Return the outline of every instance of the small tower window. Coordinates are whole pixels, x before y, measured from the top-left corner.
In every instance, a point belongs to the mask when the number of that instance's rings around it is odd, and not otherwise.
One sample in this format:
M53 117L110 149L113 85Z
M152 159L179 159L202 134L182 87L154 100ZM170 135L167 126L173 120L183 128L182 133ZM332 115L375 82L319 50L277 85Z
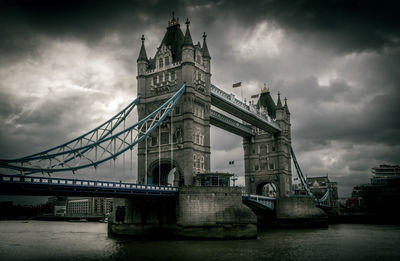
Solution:
M151 140L151 146L156 146L158 144L157 141L157 137L152 137Z
M159 61L159 67L162 68L163 66L163 58L160 58Z
M169 66L170 62L168 55L166 58L165 56L165 66Z
M162 132L160 136L161 145L169 144L169 140L170 136L168 132Z
M174 81L175 79L175 71L172 71L171 74L171 80Z
M157 83L157 77L153 77L153 85L156 85Z
M169 79L170 73L166 73L166 79L164 80L169 81Z

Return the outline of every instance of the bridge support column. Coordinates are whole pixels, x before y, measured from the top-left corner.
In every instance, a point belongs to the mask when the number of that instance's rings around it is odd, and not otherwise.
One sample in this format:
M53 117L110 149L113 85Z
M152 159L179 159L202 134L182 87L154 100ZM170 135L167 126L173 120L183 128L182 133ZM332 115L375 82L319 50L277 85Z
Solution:
M185 187L180 189L179 200L179 205L177 221L178 228L177 235L181 237L193 238L216 239L241 238L253 238L257 236L257 219L253 212L242 203L242 193L240 188L234 187Z
M315 198L305 197L282 197L277 199L276 204L276 221L278 226L285 227L328 227L328 218L326 213L321 209L316 207Z
M108 227L109 235L114 236L145 237L157 238L162 237L173 237L176 226L176 198L139 198L135 199L121 198L114 198L113 206L113 210L109 220Z

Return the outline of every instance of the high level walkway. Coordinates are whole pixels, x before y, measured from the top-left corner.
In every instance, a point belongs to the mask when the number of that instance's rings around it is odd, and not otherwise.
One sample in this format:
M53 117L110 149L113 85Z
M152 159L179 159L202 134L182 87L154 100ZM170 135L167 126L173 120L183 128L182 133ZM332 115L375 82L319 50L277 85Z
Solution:
M267 115L265 115L254 109L250 106L237 99L232 95L225 92L214 85L211 85L211 104L216 107L235 116L248 123L258 128L271 133L278 133L282 131L278 124Z

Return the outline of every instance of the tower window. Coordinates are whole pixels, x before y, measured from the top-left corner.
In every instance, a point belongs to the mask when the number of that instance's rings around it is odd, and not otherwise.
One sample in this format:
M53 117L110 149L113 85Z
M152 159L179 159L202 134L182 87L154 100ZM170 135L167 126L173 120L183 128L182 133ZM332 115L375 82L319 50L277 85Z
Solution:
M172 71L171 74L171 80L174 81L175 79L175 71Z
M165 65L168 66L169 66L170 63L168 55L166 58L165 56Z
M159 67L162 68L163 66L163 58L160 58L159 61Z
M169 132L162 132L160 135L161 146L162 145L169 144L169 136L170 138Z
M166 79L164 80L169 81L169 77L170 73L167 72L165 76L167 77L165 77Z
M151 140L151 146L156 146L157 144L157 137L152 137Z
M153 85L156 85L157 83L157 77L153 77Z

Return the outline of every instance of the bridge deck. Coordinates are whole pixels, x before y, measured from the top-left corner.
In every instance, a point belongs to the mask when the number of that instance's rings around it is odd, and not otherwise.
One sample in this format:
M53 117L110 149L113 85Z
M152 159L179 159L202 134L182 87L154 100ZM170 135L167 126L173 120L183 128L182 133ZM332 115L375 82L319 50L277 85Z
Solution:
M237 117L250 124L255 126L265 131L272 133L282 132L278 124L272 120L269 116L262 114L258 111L253 109L249 106L235 98L232 95L225 92L214 85L211 85L211 104L216 107Z
M247 194L243 194L242 197L243 204L244 203L249 203L259 208L273 210L275 209L275 205L276 199L274 198L258 195Z
M40 177L20 176L4 175L0 174L0 194L7 195L50 195L81 196L124 197L132 197L145 196L149 197L170 196L178 196L178 187L137 184L117 182L103 181L85 180L71 179Z
M210 114L210 123L213 125L223 129L229 132L233 133L242 137L250 137L255 135L255 134L254 130L250 127L241 123L211 109Z

